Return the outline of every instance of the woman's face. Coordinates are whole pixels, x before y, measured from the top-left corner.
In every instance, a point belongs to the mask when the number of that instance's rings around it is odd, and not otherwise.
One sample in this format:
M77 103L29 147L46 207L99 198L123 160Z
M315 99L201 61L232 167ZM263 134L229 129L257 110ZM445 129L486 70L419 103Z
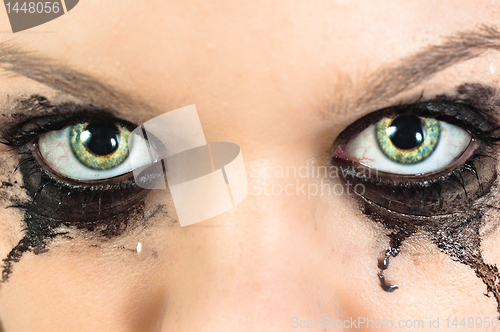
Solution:
M500 68L500 4L490 1L208 1L86 1L60 18L22 33L0 35L0 88L2 143L0 147L0 257L5 258L0 293L0 319L5 331L285 331L305 328L323 330L342 320L344 330L389 330L388 321L421 331L452 329L461 332L498 323L500 294L498 208L495 129L500 120L499 78ZM80 123L136 126L165 113L195 103L207 142L233 142L241 147L248 180L248 197L234 209L191 226L181 227L170 190L120 189L116 183L107 187L79 181L77 172L63 174L49 154L70 144L66 140L53 141L45 155L38 152L54 133ZM6 14L2 14L0 31L11 31ZM362 167L374 174L351 174ZM75 159L70 150L62 159Z

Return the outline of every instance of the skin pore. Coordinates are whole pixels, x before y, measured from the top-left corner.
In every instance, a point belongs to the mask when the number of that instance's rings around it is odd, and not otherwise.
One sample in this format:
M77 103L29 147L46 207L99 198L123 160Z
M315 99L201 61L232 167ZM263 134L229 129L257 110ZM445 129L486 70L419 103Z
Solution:
M489 182L489 191L471 205L466 217L468 228L458 228L451 218L435 225L389 214L349 194L303 195L299 188L324 181L342 185L342 177L323 179L311 176L282 176L276 172L282 167L331 166L334 143L346 128L371 113L385 108L443 97L473 104L459 88L478 84L492 88L492 101L499 86L500 57L497 51L500 6L488 1L319 1L195 2L175 1L82 1L71 12L49 23L19 34L0 34L0 125L2 132L33 117L46 118L54 109L19 106L37 95L62 113L97 110L136 126L163 113L195 103L207 141L234 142L241 147L249 183L249 195L236 209L190 227L179 227L169 192L153 191L142 197L127 210L126 227L108 234L102 224L93 228L78 222L81 213L69 203L61 212L66 222L51 225L52 234L35 237L44 245L26 244L0 289L0 320L5 331L256 331L293 331L292 318L312 320L366 317L375 320L424 320L427 332L429 318L441 320L440 330L447 330L445 318L498 317L497 267L500 261L496 178ZM29 232L27 224L39 225L41 211L22 207L32 201L38 183L29 183L28 170L14 171L21 156L9 146L0 143L0 255L4 260ZM391 246L399 249L383 274L386 282L399 288L391 293L380 288L380 261ZM495 177L497 165L488 160L484 176ZM10 31L5 12L0 11L0 31ZM40 204L54 199L50 188L42 192ZM500 119L495 102L490 103L492 119ZM273 194L272 188L293 188L287 193ZM394 234L403 227L407 234L395 239ZM137 254L138 242L144 250ZM454 331L470 331L461 326ZM374 330L365 326L360 331Z

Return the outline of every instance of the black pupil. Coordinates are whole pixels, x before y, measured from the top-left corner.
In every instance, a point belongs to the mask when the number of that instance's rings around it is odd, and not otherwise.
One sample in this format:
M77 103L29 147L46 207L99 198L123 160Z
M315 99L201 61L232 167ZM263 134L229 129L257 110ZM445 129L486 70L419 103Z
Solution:
M110 123L99 123L90 123L87 127L85 131L80 136L83 142L92 153L103 156L113 153L118 147L119 143L119 136L120 134L118 128L114 125Z
M402 149L412 149L419 146L425 140L424 134L424 130L423 125L421 120L418 116L412 115L402 115L393 120L393 121L386 131L392 142L397 148Z

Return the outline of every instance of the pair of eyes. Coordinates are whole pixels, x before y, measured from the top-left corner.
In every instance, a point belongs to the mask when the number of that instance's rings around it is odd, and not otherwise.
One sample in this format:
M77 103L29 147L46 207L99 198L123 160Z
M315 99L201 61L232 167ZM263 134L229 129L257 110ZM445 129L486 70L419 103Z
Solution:
M335 158L353 161L367 167L390 174L407 175L420 175L439 172L447 168L461 157L474 140L466 130L447 122L411 114L385 116L354 134L344 138L336 147L334 153ZM134 135L123 123L101 122L81 123L43 134L38 140L38 148L43 161L52 172L75 181L89 182L114 178L131 172L134 168L144 166L139 162L150 160L149 143L141 136Z

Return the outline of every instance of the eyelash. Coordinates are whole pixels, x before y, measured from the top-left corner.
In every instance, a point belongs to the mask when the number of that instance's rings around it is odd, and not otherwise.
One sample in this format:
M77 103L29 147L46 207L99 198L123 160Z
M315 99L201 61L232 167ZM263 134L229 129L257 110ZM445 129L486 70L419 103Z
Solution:
M23 204L23 208L30 210L37 210L45 216L56 219L56 215L67 215L61 222L75 225L74 219L81 219L76 225L91 230L96 222L114 217L125 211L142 200L146 194L146 190L138 187L129 174L108 180L103 180L90 182L70 180L53 174L44 166L37 147L38 138L42 135L49 132L62 129L68 126L91 121L106 121L121 124L131 129L138 127L130 123L119 119L111 115L109 111L90 106L79 106L77 111L67 112L69 106L74 109L75 105L63 104L55 108L51 107L51 115L26 119L19 124L12 126L1 134L0 142L11 147L19 156L19 160L16 170L22 173L25 187L32 198L30 204ZM81 200L80 218L76 218L75 209L69 209L61 214L61 210L66 205L75 206L77 198ZM100 227L102 232L116 233L105 227ZM47 100L42 98L42 104L49 108ZM72 203L64 204L70 197L74 197ZM107 205L115 207L114 211L107 209ZM54 207L54 196L59 197ZM51 194L43 194L51 189ZM122 201L128 201L127 204L121 204ZM42 203L52 203L47 205ZM41 205L45 205L42 210Z
M403 114L413 114L424 117L430 117L456 125L469 133L475 141L479 143L467 160L453 169L447 169L436 174L424 177L420 176L414 176L387 174L383 172L369 172L368 176L364 175L365 167L353 162L348 162L336 157L335 152L332 160L336 166L353 170L344 173L344 182L349 186L351 180L354 187L359 183L363 185L362 197L391 212L417 216L433 216L441 214L454 213L460 208L465 208L467 204L461 204L466 200L469 205L487 192L488 183L481 183L479 172L475 166L475 161L490 158L496 162L493 147L500 141L500 137L495 134L499 128L494 128L481 112L470 106L463 104L439 100L387 108L371 114L348 127L338 138L335 147L345 144L351 137L355 137L369 125L385 117ZM442 205L446 200L443 196L450 193L452 189L456 187L454 183L465 192L459 205L455 200L454 204ZM479 188L472 197L466 188L471 184L465 182L464 178L468 178L467 172L477 180ZM368 186L368 194L364 191ZM489 182L494 181L495 175ZM390 193L389 197L384 193Z

